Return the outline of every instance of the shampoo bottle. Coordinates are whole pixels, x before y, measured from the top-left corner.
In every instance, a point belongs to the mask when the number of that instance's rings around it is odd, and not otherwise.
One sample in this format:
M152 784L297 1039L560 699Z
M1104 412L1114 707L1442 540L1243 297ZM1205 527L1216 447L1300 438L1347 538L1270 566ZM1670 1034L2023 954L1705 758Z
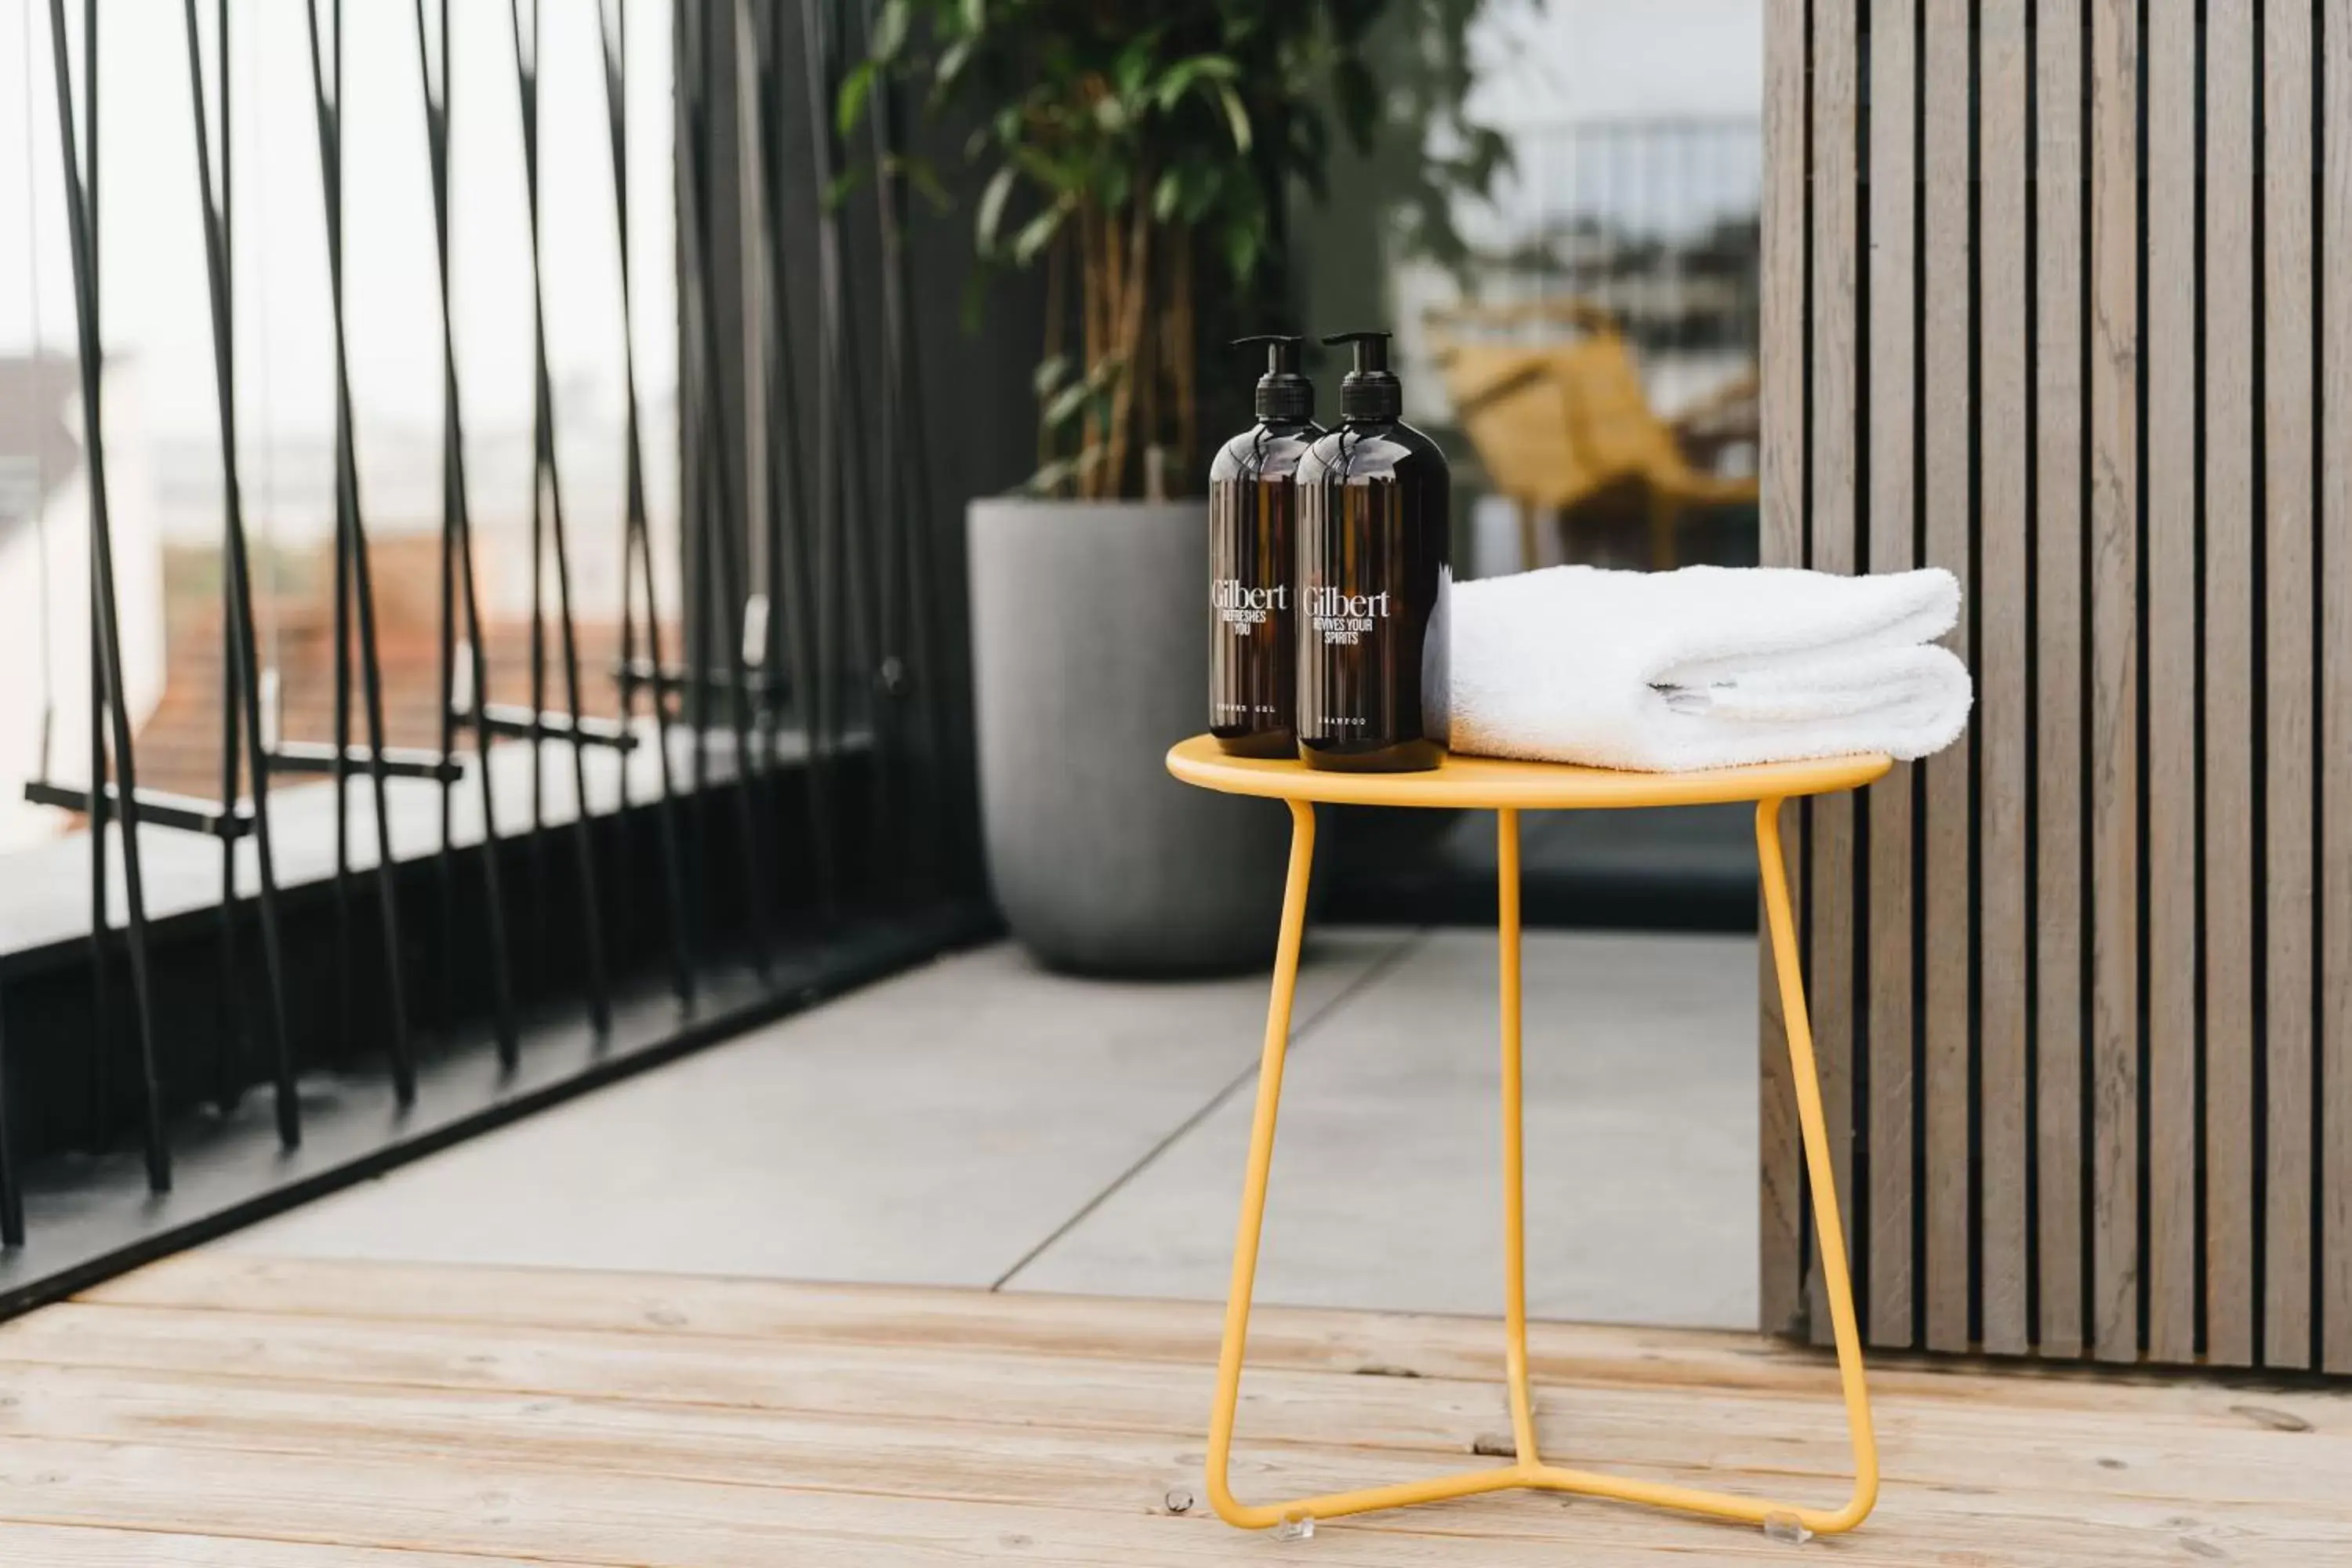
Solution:
M1296 755L1296 584L1297 472L1310 446L1324 432L1312 422L1313 384L1298 373L1298 337L1268 335L1239 339L1234 345L1266 344L1268 367L1255 389L1255 425L1222 447L1213 462L1209 486L1211 518L1210 566L1211 732L1223 752L1240 755L1288 758Z
M1447 681L1445 602L1450 587L1450 474L1444 455L1432 439L1402 421L1402 384L1388 366L1388 333L1369 331L1327 337L1325 343L1352 343L1355 363L1341 384L1343 423L1314 443L1301 469L1298 566L1299 614L1298 738L1303 760L1317 768L1369 772L1427 771L1441 764L1446 738Z

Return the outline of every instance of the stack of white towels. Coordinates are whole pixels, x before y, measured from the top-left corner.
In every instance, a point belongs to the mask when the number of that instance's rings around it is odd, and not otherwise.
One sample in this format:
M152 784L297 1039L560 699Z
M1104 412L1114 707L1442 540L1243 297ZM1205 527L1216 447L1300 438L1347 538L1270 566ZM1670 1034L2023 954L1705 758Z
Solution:
M1694 567L1657 574L1568 566L1453 584L1447 608L1450 706L1441 726L1455 752L1644 771L1680 771L1878 752L1908 761L1942 750L1961 732L1972 704L1971 679L1959 658L1934 641L1955 626L1961 600L1956 579L1940 569L1854 577L1797 570Z

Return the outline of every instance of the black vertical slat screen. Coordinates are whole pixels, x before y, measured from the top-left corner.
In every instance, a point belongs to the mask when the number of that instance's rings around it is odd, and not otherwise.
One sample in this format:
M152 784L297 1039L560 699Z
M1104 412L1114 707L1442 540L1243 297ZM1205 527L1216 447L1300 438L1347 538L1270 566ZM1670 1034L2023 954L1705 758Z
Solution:
M28 781L27 798L82 813L92 896L88 936L0 952L0 1311L395 1158L982 930L961 619L961 498L1013 481L1028 450L1025 368L1037 301L1016 287L977 336L954 330L954 301L971 257L962 223L909 207L900 154L961 144L954 128L910 123L893 89L876 92L864 124L836 128L832 97L872 23L864 0L732 0L663 7L599 0L595 51L541 62L538 5L509 0L498 50L452 37L452 0L415 0L415 145L430 181L440 378L437 542L429 564L386 547L362 477L382 481L370 407L353 395L347 338L372 302L344 258L345 216L372 196L343 183L349 113L397 98L346 97L346 79L409 60L347 58L342 0L307 0L299 20L182 0L192 121L106 104L98 6L49 0L46 89L61 135L92 563L89 775ZM125 687L107 481L98 151L121 112L135 134L189 147L207 298L220 477L219 647L171 643L174 665L218 659L215 799L144 786ZM230 64L250 28L300 26L330 303L316 331L333 351L331 569L311 588L331 627L331 734L279 734L241 461L236 269L254 264L231 149L257 89ZM532 342L527 621L495 621L467 457L467 394L453 297L467 285L452 252L453 79L512 93L529 242L504 264L528 276ZM562 384L546 279L574 255L547 231L541 185L543 76L586 67L603 103L620 261L621 377L616 506L583 505L557 437ZM652 202L676 212L678 423L656 418L636 339L646 279L630 266L631 217ZM633 39L656 17L669 27L674 185L631 190ZM429 685L394 680L385 605L430 605ZM681 484L677 558L662 561L648 453L675 441ZM576 572L587 531L611 527L620 569L610 605ZM165 1195L192 1159L200 1197L117 1197L116 1151L138 1149L137 1190ZM304 1154L294 1165L222 1161L249 1136ZM218 902L189 904L188 850L199 843Z
M1970 592L1960 635L1979 699L1967 742L1803 825L1808 971L1867 1335L1874 1344L1952 1352L2352 1373L2352 787L2340 759L2352 712L2352 5L2344 0L1774 0L1768 12L1765 251L1765 560L1834 570L1946 566ZM1796 1205L1798 1147L1776 1060L1785 1049L1769 997L1764 1007L1764 1326L1825 1335Z

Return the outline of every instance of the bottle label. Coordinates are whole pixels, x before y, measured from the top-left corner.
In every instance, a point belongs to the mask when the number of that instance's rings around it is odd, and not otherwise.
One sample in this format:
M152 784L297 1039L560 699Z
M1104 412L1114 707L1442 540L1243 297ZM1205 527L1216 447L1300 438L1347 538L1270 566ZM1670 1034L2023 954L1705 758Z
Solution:
M1213 581L1210 603L1219 623L1236 635L1246 635L1251 629L1266 624L1278 614L1288 612L1287 584L1251 585L1237 578L1228 577Z
M1313 587L1308 590L1307 605L1313 635L1327 647L1357 645L1376 629L1376 623L1389 618L1391 591L1351 594L1332 587Z
M1298 596L1292 590L1294 490L1286 476L1212 482L1209 572L1211 728L1223 739L1287 732L1293 722L1296 680L1295 631Z

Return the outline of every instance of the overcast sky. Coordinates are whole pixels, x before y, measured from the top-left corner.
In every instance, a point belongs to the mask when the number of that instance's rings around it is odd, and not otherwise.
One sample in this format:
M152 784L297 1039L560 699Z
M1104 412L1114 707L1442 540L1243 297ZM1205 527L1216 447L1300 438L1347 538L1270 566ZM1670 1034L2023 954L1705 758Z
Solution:
M1484 20L1479 56L1482 76L1473 106L1495 121L1515 123L1565 119L1701 115L1758 115L1762 102L1762 0L1495 0Z

